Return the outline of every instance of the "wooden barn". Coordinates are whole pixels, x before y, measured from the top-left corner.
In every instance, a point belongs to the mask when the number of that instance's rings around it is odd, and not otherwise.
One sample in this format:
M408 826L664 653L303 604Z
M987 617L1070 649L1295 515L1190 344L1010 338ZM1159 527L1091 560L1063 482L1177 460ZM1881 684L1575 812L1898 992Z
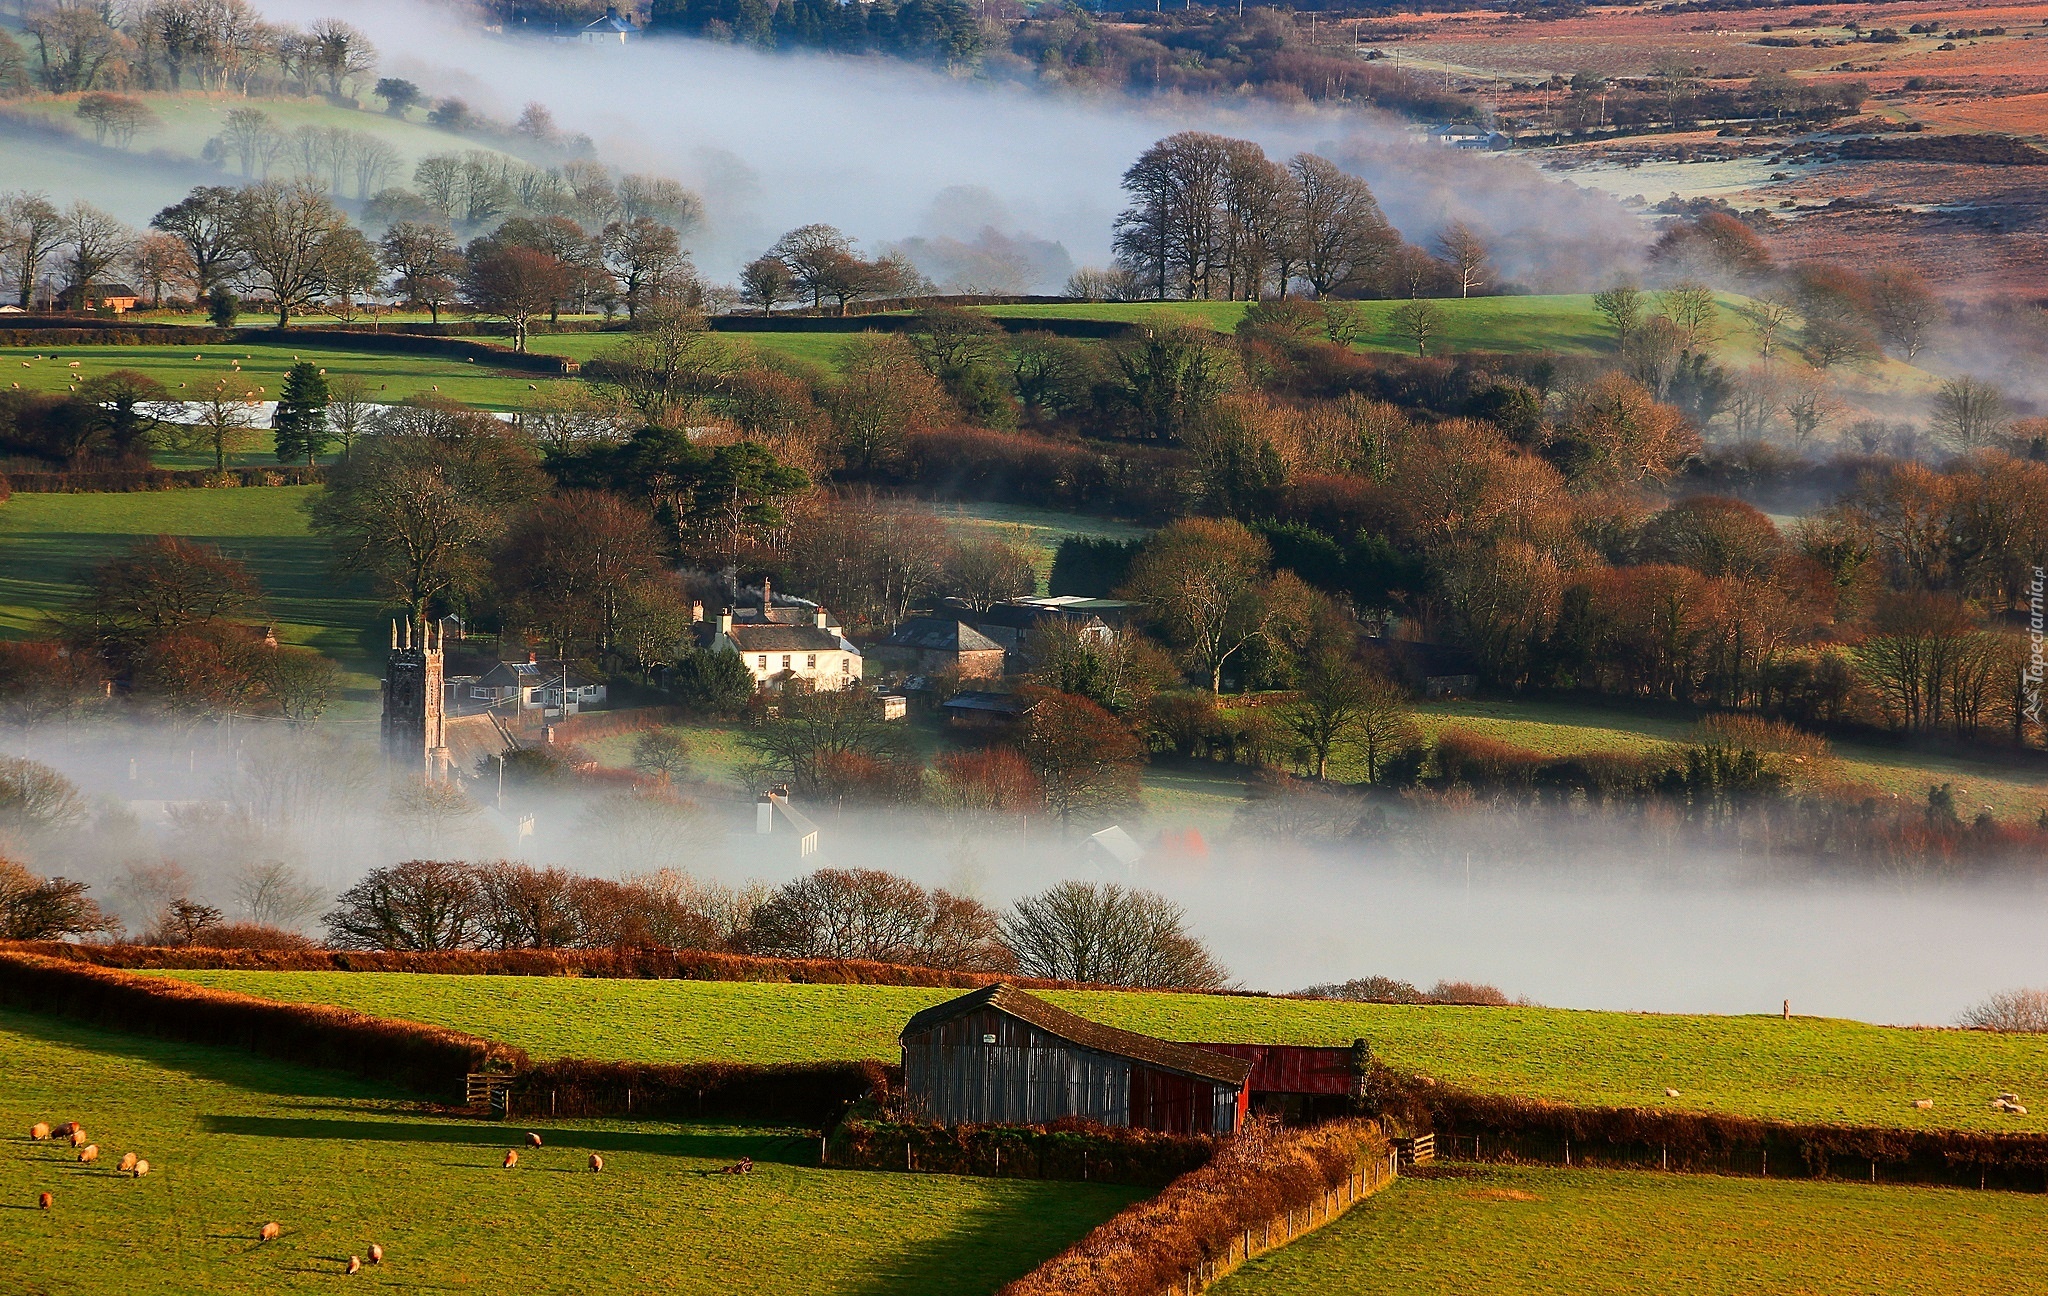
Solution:
M1042 1124L1066 1117L1181 1134L1233 1134L1248 1111L1252 1062L1091 1022L1010 986L996 984L916 1013L900 1035L908 1106L914 1115L948 1124Z

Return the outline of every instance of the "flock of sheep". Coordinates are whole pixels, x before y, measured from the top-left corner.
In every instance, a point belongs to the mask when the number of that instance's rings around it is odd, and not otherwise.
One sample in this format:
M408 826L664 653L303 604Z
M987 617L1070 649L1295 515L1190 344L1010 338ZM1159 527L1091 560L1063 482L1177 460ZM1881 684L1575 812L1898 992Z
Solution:
M67 1140L78 1152L77 1159L82 1164L98 1163L101 1153L99 1146L91 1141L79 1122L71 1121L54 1127L43 1121L30 1126L29 1136L34 1141ZM147 1176L151 1169L150 1163L132 1152L122 1154L118 1166L120 1173L137 1178ZM258 1241L263 1244L275 1240L282 1235L282 1226L273 1221L265 1223L259 1230ZM368 1249L368 1263L374 1265L382 1262L384 1255L382 1246L374 1243ZM54 1193L42 1190L38 1198L38 1207L43 1210L54 1209ZM351 1254L345 1272L355 1274L364 1267L363 1258ZM519 1153L514 1149L506 1152L502 1167L510 1170L519 1163ZM587 1162L592 1173L605 1169L602 1155L592 1153ZM529 1148L540 1148L543 1144L540 1134L528 1131L525 1136Z
M101 1148L89 1138L79 1122L66 1122L53 1128L49 1123L39 1122L30 1127L30 1139L38 1141L65 1140L77 1149L77 1161L86 1165L100 1161ZM150 1163L132 1151L121 1156L118 1166L119 1172L138 1178L148 1175L151 1168ZM53 1194L43 1191L39 1196L38 1206L43 1209L51 1209L54 1204Z

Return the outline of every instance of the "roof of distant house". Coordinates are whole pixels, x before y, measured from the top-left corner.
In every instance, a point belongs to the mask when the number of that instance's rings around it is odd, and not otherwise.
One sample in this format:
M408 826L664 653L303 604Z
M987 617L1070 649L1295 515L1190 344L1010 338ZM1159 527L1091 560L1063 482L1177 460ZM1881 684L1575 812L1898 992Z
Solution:
M120 297L135 298L139 299L143 294L131 286L120 282L93 284L92 295L102 299Z
M1001 983L951 999L915 1014L906 1024L901 1037L906 1040L953 1019L990 1007L1081 1047L1142 1062L1152 1066L1234 1086L1242 1086L1251 1075L1252 1062L1102 1024L1065 1011L1033 995Z
M1043 622L1055 620L1068 622L1083 626L1102 625L1101 619L1088 609L1068 606L1049 606L1033 603L1000 603L969 615L974 626L994 626L1030 631Z
M586 32L607 33L632 33L638 30L630 21L619 14L616 9L608 9L605 14L585 26L582 30Z
M944 709L966 712L980 712L1013 716L1022 714L1029 708L1017 694L987 691L967 690L955 694L942 705Z
M776 623L735 623L725 632L740 652L808 652L853 650L839 635L813 624L788 625Z
M966 652L973 651L1002 651L1002 646L965 623L950 618L914 617L899 624L883 642L884 646L932 651Z

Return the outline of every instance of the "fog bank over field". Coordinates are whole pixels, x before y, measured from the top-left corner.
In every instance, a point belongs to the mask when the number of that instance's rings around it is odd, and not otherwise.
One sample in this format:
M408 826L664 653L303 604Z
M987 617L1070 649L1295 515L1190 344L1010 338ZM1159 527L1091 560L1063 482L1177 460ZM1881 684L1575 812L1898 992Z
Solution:
M1074 264L1106 264L1121 174L1146 146L1176 129L1202 129L1257 140L1277 159L1307 148L1324 152L1365 175L1404 234L1425 245L1449 219L1468 219L1495 235L1501 272L1533 287L1561 290L1586 286L1634 257L1646 241L1642 224L1612 200L1550 180L1525 163L1412 144L1402 122L1355 110L1294 112L1248 104L1051 95L1024 88L962 81L897 60L775 54L681 38L597 48L481 32L480 20L453 7L371 0L339 13L368 33L382 53L381 75L413 79L432 97L455 95L494 117L510 121L530 99L547 104L564 132L590 134L607 163L674 176L700 189L709 209L708 227L690 239L703 272L727 280L785 230L814 221L836 224L872 248L917 236L975 242L987 228L1008 241L1025 235L1060 243ZM304 24L336 12L330 0L265 0L266 16Z
M1774 1012L1789 997L1796 1012L1896 1023L1946 1023L1996 989L2048 983L2048 889L2013 875L1966 883L1817 871L1795 860L1680 853L1647 857L1495 818L1480 826L1449 822L1397 841L1315 843L1213 834L1209 853L1119 868L1084 849L1084 829L1062 837L1051 821L967 820L916 811L858 811L818 802L801 806L821 827L821 854L801 860L788 830L756 836L751 805L720 793L679 815L652 814L620 787L510 793L500 814L492 778L468 779L457 796L425 796L382 766L369 724L328 724L306 734L279 724L237 725L233 733L110 724L34 733L27 750L77 783L91 810L78 826L10 844L37 871L81 878L139 934L176 887L235 916L248 874L276 861L320 897L299 925L314 933L330 899L371 869L413 858L529 860L613 879L668 866L709 881L782 883L822 866L879 868L966 893L998 907L1070 877L1149 888L1172 897L1242 986L1276 992L1379 973L1426 986L1439 979L1484 981L1555 1007L1724 1013ZM1472 853L1441 844L1468 826L1531 845ZM1168 813L1126 818L1133 836L1148 842L1177 820ZM530 809L536 833L521 839L517 821Z
M1128 871L1077 862L1072 848L976 842L909 854L889 841L886 828L837 835L827 826L823 852L835 862L896 869L929 884L975 884L984 900L1001 904L1060 878L1074 876L1158 889L1186 907L1191 924L1245 987L1283 992L1377 973L1427 986L1440 979L1480 981L1554 1007L1668 1012L1775 1013L1789 996L1794 1012L1897 1024L1945 1024L1996 989L2048 983L2048 951L2039 934L2048 918L2048 890L2021 879L1949 884L1815 875L1799 864L1698 856L1588 862L1581 843L1548 841L1508 856L1464 861L1418 862L1389 847L1349 845L1312 849L1238 841L1216 843L1208 861L1140 864Z

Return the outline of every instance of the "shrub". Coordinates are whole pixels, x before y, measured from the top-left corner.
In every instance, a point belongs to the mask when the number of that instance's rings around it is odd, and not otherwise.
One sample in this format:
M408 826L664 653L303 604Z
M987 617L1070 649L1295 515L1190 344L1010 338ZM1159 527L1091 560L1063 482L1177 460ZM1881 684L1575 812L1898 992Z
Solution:
M1375 975L1339 983L1315 985L1298 992L1302 997L1353 1002L1396 1004L1420 1004L1428 1001L1424 993L1411 983L1393 978Z
M1119 1296L1159 1292L1227 1252L1246 1232L1260 1228L1286 1212L1313 1204L1362 1169L1378 1184L1388 1146L1377 1124L1348 1118L1309 1128L1268 1133L1262 1130L1228 1140L1208 1165L1178 1178L1157 1196L1119 1213L1068 1249L1002 1290L999 1296Z
M1962 1014L1958 1023L1966 1027L2005 1032L2048 1033L2048 990L2024 988L1996 993Z

